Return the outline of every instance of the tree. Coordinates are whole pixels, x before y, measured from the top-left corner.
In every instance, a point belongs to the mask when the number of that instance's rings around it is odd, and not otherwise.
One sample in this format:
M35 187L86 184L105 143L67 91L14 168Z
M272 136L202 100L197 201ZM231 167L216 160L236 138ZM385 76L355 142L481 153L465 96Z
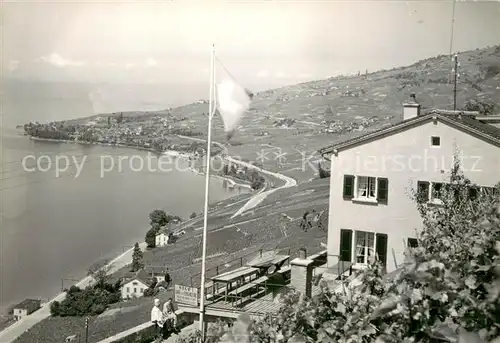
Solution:
M280 311L275 315L251 321L247 326L250 342L288 342L299 335L306 342L420 343L443 342L472 342L477 343L498 342L500 334L499 314L500 310L500 232L499 193L476 193L474 184L463 176L457 163L455 163L449 181L444 188L441 198L442 205L431 205L416 198L416 191L411 192L423 219L423 228L419 230L418 247L407 249L405 263L390 277L384 275L384 268L379 261L371 261L367 269L359 272L357 279L344 287L345 291L330 289L327 283L323 281L321 294L310 299L293 292L286 295ZM500 193L500 183L494 189ZM219 334L217 342L224 336Z
M190 216L190 219L192 219L196 218L197 215L196 212L192 212Z
M145 238L145 243L147 244L147 248L155 248L156 246L156 236L157 230L153 227L151 227L147 232Z
M138 271L144 268L143 255L138 243L136 242L134 246L133 252L132 259L131 271L133 272Z
M494 115L496 110L496 107L495 103L491 102L487 102L473 99L470 99L465 102L464 110L469 111L477 111L482 115Z
M52 316L59 316L60 314L60 303L57 301L55 301L51 303L50 307L50 311Z
M260 176L255 177L251 183L251 187L253 190L257 190L261 188L265 185L265 181L264 177Z
M149 214L150 222L151 226L157 229L166 225L167 225L168 221L167 215L165 211L161 210L154 210Z
M319 177L322 178L326 178L330 177L330 171L323 169L320 163L318 163Z
M178 216L174 215L167 215L165 211L163 210L154 210L149 214L150 222L151 226L157 231L162 227L166 226L168 223L173 222L179 222L183 219Z
M105 261L101 263L96 263L91 266L88 271L87 275L92 277L96 282L97 285L102 287L108 280L109 278L109 274L111 266L112 265L109 265L107 261Z

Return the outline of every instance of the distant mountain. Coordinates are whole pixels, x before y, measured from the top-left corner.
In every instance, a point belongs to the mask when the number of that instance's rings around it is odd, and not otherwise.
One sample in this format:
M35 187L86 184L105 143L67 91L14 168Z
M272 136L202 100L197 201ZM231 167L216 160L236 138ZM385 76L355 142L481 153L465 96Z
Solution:
M351 76L332 77L328 79L306 82L256 93L251 106L250 113L246 116L242 125L267 116L306 120L318 123L322 121L335 120L340 116L383 116L392 115L400 119L402 111L402 103L408 101L410 93L415 93L418 101L424 110L434 108L453 109L453 93L451 57L447 55L441 55L416 62L412 65ZM492 47L459 53L460 68L457 89L457 107L462 108L467 100L473 99L497 104L497 112L500 112L500 45ZM202 119L201 113L207 109L194 103L173 109L173 113Z
M435 108L451 109L453 102L453 91L450 56L444 55L419 61L411 65L354 76L343 76L297 84L256 93L251 108L242 125L261 117L282 117L319 123L323 121L336 120L339 116L400 116L402 103L408 99L410 93L414 93L424 109ZM24 81L11 82L14 86L6 87L7 101L14 102L21 113L11 106L9 114L26 120L16 120L16 125L31 120L58 120L92 116L96 113L126 111L153 111L173 107L173 113L199 120L202 125L205 121L202 114L207 111L207 105L199 105L196 100L207 99L208 83L194 83L184 80L174 80L164 84L110 83L100 85L69 82L70 76L58 67L50 67L45 75L50 74L54 82ZM500 112L500 45L489 48L459 53L460 69L457 98L460 109L469 98L496 103ZM246 85L255 92L259 85ZM41 104L34 99L44 99Z

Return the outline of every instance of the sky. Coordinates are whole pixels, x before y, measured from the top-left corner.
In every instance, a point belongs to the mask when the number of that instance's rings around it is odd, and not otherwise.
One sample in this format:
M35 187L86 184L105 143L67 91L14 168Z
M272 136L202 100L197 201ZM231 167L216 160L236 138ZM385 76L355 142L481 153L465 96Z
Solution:
M184 81L199 82L208 78L211 43L215 43L217 56L236 79L252 83L273 84L279 82L286 84L344 74L410 64L421 59L449 52L451 32L452 2L439 0L427 1L314 1L310 0L296 1L167 0L159 1L4 1L2 11L2 71L5 78L53 80L71 80L91 82L147 83ZM453 52L500 44L500 2L486 1L458 2L456 6Z

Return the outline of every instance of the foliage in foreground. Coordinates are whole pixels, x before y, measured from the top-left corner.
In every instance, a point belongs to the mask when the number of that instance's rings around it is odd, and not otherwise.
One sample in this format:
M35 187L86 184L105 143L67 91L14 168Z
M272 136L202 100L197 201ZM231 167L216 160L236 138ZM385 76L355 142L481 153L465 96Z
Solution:
M293 292L285 296L283 305L277 316L269 316L246 323L241 321L230 330L221 325L210 330L207 341L214 342L236 341L241 342L290 342L294 340L305 342L382 343L449 342L479 343L500 341L500 222L498 193L479 195L471 190L473 185L460 172L456 166L441 195L442 205L438 206L418 201L417 206L423 217L424 226L418 238L419 247L408 250L404 265L391 278L383 274L383 266L376 262L360 273L357 285L349 285L346 292L334 291L324 284L321 294L313 299L301 298L298 293ZM199 332L182 340L182 343L199 342Z

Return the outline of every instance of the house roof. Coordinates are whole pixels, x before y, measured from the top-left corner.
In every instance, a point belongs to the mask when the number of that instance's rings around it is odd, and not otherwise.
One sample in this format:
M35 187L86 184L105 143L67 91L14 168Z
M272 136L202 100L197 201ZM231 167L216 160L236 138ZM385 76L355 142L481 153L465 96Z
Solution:
M147 266L146 265L145 270L150 276L152 272L156 276L160 275L164 275L167 270L167 266Z
M40 306L41 302L40 300L32 299L25 299L25 300L13 307L13 308L18 309L27 309L33 307L33 306L38 307Z
M160 229L157 233L156 236L163 234L164 234L168 235L169 233L174 231L176 227L176 225L172 223L170 223L165 226L161 228Z
M131 282L132 281L136 280L148 286L148 287L152 285L152 276L144 270L141 270L137 272L131 277L124 282L124 285Z
M402 121L391 126L387 127L350 139L335 144L318 150L322 155L351 148L355 146L364 144L369 142L397 132L400 130L409 129L436 119L455 127L460 128L472 134L478 135L485 139L500 145L500 128L481 122L468 115L447 114L451 111L434 110L426 114Z

